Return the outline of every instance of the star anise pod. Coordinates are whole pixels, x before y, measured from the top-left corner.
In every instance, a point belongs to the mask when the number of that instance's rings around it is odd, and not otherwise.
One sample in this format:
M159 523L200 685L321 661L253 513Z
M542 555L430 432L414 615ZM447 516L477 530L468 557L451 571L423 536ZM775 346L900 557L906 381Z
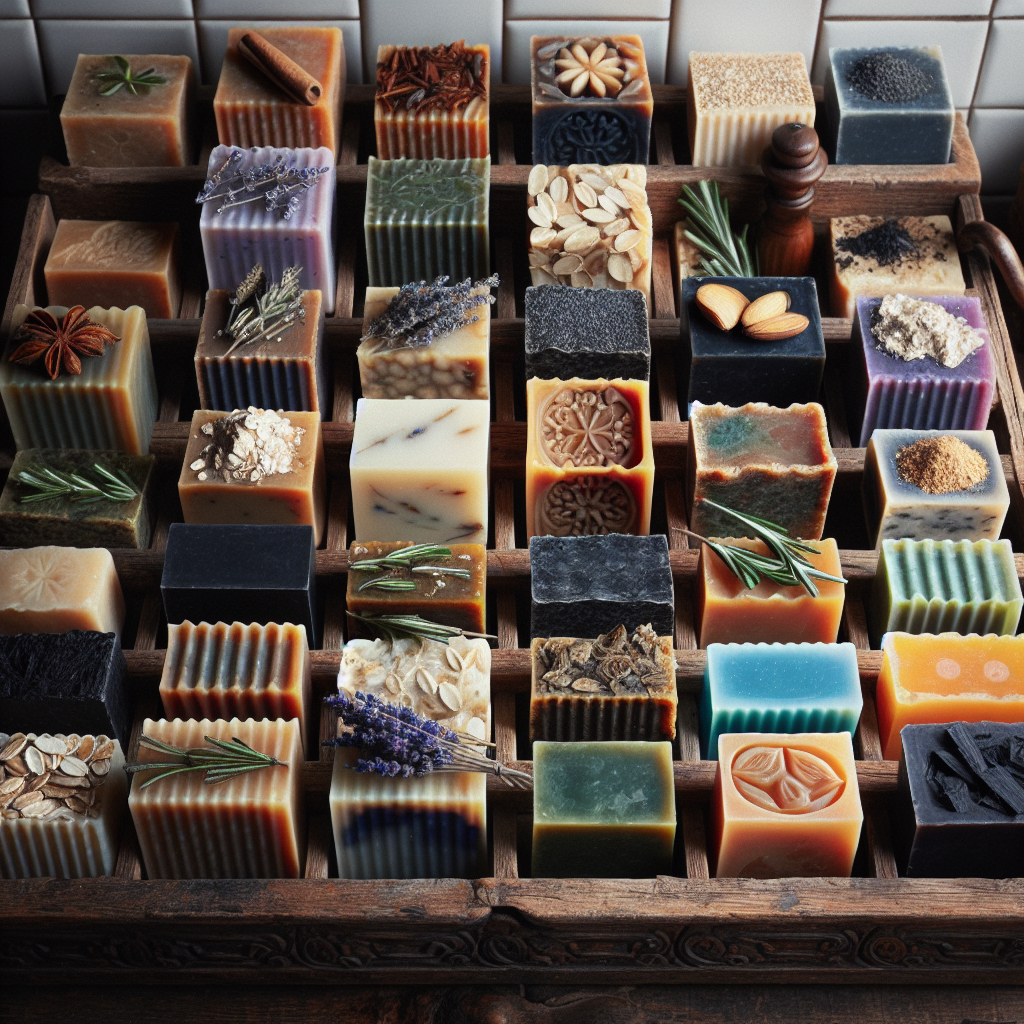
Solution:
M46 369L51 379L57 379L62 370L75 376L83 371L80 357L93 357L102 355L106 344L114 344L119 338L105 327L92 321L87 315L84 305L75 305L59 320L45 309L38 309L29 314L17 333L28 338L9 355L10 362L29 365L43 355Z

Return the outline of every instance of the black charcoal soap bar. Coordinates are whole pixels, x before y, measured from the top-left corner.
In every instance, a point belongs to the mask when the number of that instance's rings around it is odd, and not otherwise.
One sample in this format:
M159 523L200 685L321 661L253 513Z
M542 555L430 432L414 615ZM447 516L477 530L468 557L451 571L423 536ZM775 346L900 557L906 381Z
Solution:
M0 636L0 727L6 732L101 734L116 737L126 751L130 737L132 717L125 690L126 662L116 634L83 630L74 630L57 634L24 634Z
M315 585L315 548L313 527L305 525L199 525L175 523L170 526L165 554L161 590L168 623L193 622L293 623L305 626L311 646L318 646L319 633Z
M664 535L636 536L610 534L574 537L535 536L529 541L532 596L531 638L557 636L595 639L623 624L629 632L649 622L658 636L674 635L674 593L667 540Z
M544 285L526 288L525 307L525 351L526 377L567 380L576 377L591 380L599 378L649 380L651 353L647 305L643 294L635 289L579 288L556 285Z
M897 793L891 817L894 845L900 873L908 877L964 877L1003 878L1024 876L1024 724L980 723L906 726L901 733L903 751L900 764Z

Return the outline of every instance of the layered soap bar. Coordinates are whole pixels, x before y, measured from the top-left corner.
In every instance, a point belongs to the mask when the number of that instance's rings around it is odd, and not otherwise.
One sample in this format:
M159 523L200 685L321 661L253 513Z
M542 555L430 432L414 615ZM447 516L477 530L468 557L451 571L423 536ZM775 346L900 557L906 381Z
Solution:
M350 461L353 518L357 540L432 542L442 544L454 542L485 543L487 535L490 403L477 400L431 399L413 401L360 398L357 405Z
M960 722L950 725L910 725L903 729L898 788L891 820L894 846L900 873L908 877L969 878L1018 878L1024 875L1024 725L983 722L971 724Z
M585 289L551 284L527 287L525 297L525 339L526 377L570 379L578 376L588 380L621 378L648 381L650 376L651 351L647 302L637 290L616 291L606 288Z
M714 796L712 800L710 848L714 877L780 878L801 877L850 877L859 840L863 818L851 736L848 732L789 734L738 733L720 736Z
M687 456L687 490L691 498L690 529L706 537L725 537L737 532L738 521L703 503L704 497L741 513L767 519L785 528L791 537L820 540L838 464L830 446L823 407L815 403L780 409L756 402L739 408L695 403L690 415L689 446Z
M128 787L120 743L104 735L16 733L7 737L0 753L0 801L5 806L0 825L0 877L7 879L48 877L79 878L114 875Z
M697 587L697 622L701 648L707 648L710 644L737 643L834 643L841 623L845 599L845 586L841 583L825 580L815 580L818 596L811 596L803 586L781 586L764 577L754 588L747 588L707 545L701 545ZM830 538L818 542L818 554L807 553L806 557L814 568L834 576L843 576L843 571L836 541ZM770 550L762 541L739 538L720 538L723 543L768 555Z
M214 110L219 140L222 144L241 147L326 148L337 154L340 149L341 126L346 80L346 62L341 29L333 26L276 25L260 27L259 34L318 82L321 93L311 107L293 99L240 52L239 43L249 30L244 27L231 28L214 101Z
M616 35L605 37L572 38L535 36L531 37L531 84L534 164L563 165L577 163L605 165L620 163L648 164L649 157L653 99L642 39L636 35Z
M675 739L677 696L672 636L657 637L651 627L641 626L631 636L622 626L592 641L565 637L537 638L531 642L532 685L530 707L530 741L606 741L629 740L658 741Z
M126 664L117 635L89 630L71 630L56 634L25 634L0 637L0 721L5 729L24 732L87 733L113 735L127 748L131 731L131 709L125 686Z
M885 539L998 540L1009 508L1009 493L994 434L990 431L891 430L876 429L868 442L863 479L864 500L869 532L878 548Z
M193 108L196 74L189 56L138 54L120 57L80 53L59 115L69 162L72 167L152 167L185 166L191 162L195 143L193 127ZM120 61L127 62L130 75L152 80L153 84L139 85L132 89L123 86L110 93L116 80L106 77L123 72Z
M1009 540L972 542L923 540L883 540L868 611L873 640L877 644L885 632L898 631L916 634L947 632L1010 635L1016 632L1024 602Z
M815 102L802 53L724 53L690 52L689 57L688 122L691 162L695 166L759 165L763 151L770 143L773 131L781 124L795 122L813 127L815 120Z
M672 873L676 820L671 743L630 741L566 743L540 741L533 745L534 794L532 875L536 878L648 878Z
M531 378L527 381L527 428L526 503L527 535L579 536L597 534L649 534L655 470L651 440L649 387L646 381L616 380L585 380L575 377L566 381Z
M152 879L226 878L297 878L302 876L306 840L300 728L297 720L256 721L235 719L214 721L153 720L146 718L142 734L179 749L209 747L206 736L227 742L237 738L254 750L282 761L283 765L265 767L211 786L204 783L204 771L177 773L145 787L156 772L139 772L128 800L148 878ZM140 745L138 762L159 762L166 760L162 753Z
M119 340L105 347L101 356L82 359L80 375L63 374L52 380L38 364L21 365L10 362L11 353L25 339L17 330L36 307L16 306L11 324L12 337L0 363L0 394L9 419L17 448L117 449L136 455L147 454L158 409L158 397L145 311L140 307L102 309L97 306L86 311L91 322L109 329ZM53 306L45 310L63 324L68 308Z
M885 760L899 760L901 748L900 733L908 725L957 722L1024 722L1024 636L962 635L955 633L916 635L893 631L882 638L883 661L876 688L876 700L879 734Z
M854 733L863 707L856 649L852 643L714 643L708 646L700 713L700 739L704 759L716 760L720 736L733 733Z
M536 536L530 539L531 603L531 638L567 636L590 639L615 631L621 624L630 634L648 624L659 637L674 635L674 590L666 535L640 537L614 534L581 537Z
M369 157L364 225L369 282L370 286L396 286L446 275L453 281L486 278L489 268L489 206L490 158L413 160L409 159L380 160Z
M152 493L157 461L152 455L129 455L124 452L31 448L17 452L0 497L0 542L6 545L22 547L50 544L79 547L148 548L152 531ZM38 499L42 489L23 481L22 474L45 483L47 470L63 475L73 474L104 490L104 496L83 500L84 495L60 493ZM129 498L127 489L113 489L107 473L122 484L129 482L135 496Z

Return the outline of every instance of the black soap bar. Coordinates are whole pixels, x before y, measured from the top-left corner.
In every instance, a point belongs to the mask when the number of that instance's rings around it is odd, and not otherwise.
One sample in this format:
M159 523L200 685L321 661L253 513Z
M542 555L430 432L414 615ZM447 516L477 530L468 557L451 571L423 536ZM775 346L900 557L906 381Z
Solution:
M305 625L311 648L318 645L319 632L315 586L315 548L313 527L306 525L199 525L175 523L170 526L165 554L161 590L168 623L193 622L295 623Z
M674 594L667 539L664 535L634 536L611 534L575 537L536 536L530 539L531 597L531 638L559 636L594 639L623 625L630 635L636 628L649 623L657 635L672 636L674 631Z
M126 751L130 737L132 718L125 688L126 662L116 634L82 630L56 634L24 634L0 636L0 726L6 732L71 733L115 736Z
M903 747L892 824L895 851L900 872L908 877L969 877L1000 878L1024 876L1024 725L983 722L906 726L901 733Z
M526 377L568 380L575 377L591 380L602 378L649 380L651 353L647 305L643 294L635 289L579 288L556 285L542 285L525 289L525 353Z
M681 289L681 351L690 355L690 367L684 367L680 378L688 381L685 391L687 402L719 403L735 408L751 402L763 402L780 408L817 401L825 362L825 348L815 281L812 277L792 278L754 278L683 278ZM720 283L734 288L751 300L774 291L786 291L790 297L790 311L808 317L809 325L803 332L791 338L775 341L756 341L744 335L739 325L729 332L719 329L698 310L695 297L698 289L708 283Z

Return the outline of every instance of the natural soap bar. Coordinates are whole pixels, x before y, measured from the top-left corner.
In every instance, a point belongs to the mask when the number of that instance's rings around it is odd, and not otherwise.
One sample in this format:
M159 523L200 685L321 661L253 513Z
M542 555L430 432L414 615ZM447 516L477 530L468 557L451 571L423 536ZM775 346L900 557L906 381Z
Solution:
M716 878L850 877L863 820L851 735L847 732L787 735L750 733L723 735L719 741L715 790L712 800L710 848Z
M955 633L916 635L900 632L885 634L882 641L883 661L876 688L876 700L879 734L885 760L898 760L900 756L900 733L904 726L912 724L948 723L957 721L1024 722L1024 636L962 635Z
M719 735L741 732L790 733L821 733L844 732L854 734L863 705L856 649L852 643L714 643L708 646L700 713L700 734L702 754L708 760L717 759Z
M651 440L649 387L647 381L615 380L543 380L531 377L527 382L527 430L526 505L527 535L649 534L655 468Z
M357 406L350 461L353 520L357 540L485 543L487 535L490 403L478 400L428 399L413 401L360 398Z
M650 878L672 872L676 816L671 744L667 742L634 742L626 741L566 743L540 741L533 745L534 793L532 875L536 878Z
M535 536L529 541L531 581L531 638L567 636L591 639L614 631L620 624L631 634L641 626L649 625L659 637L674 635L674 590L666 536L660 535L641 537L614 534L580 537Z
M228 742L236 737L253 749L282 761L282 766L270 766L212 785L205 784L202 771L178 773L142 788L152 774L141 771L132 787L129 803L149 879L242 878L301 878L305 851L304 796L301 786L303 755L298 721L208 720L146 720L143 724L143 735L180 749L209 746L206 736ZM139 762L163 762L161 752L139 746Z

